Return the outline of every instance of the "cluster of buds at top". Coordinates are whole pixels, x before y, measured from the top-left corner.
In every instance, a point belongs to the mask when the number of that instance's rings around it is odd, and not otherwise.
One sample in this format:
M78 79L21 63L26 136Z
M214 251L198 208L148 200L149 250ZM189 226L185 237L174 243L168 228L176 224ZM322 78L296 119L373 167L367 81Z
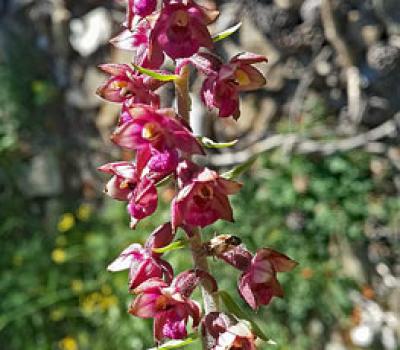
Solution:
M186 116L171 108L161 108L158 90L163 84L182 78L189 65L205 76L200 94L205 106L216 111L220 117L240 117L239 92L259 89L266 81L254 64L268 61L265 57L249 53L238 54L226 63L211 52L215 43L207 27L217 19L218 10L205 8L193 0L127 0L127 12L123 31L111 41L116 47L133 52L132 64L104 64L99 67L109 76L96 92L104 99L121 105L120 118L110 139L118 146L135 152L135 160L114 162L101 166L99 170L112 176L105 187L105 193L114 199L126 202L133 230L141 220L155 213L158 203L158 185L168 179L174 180L176 190L171 206L171 219L151 233L144 246L134 242L107 268L111 271L129 270L129 291L136 296L128 311L137 317L154 319L154 338L159 342L168 339L183 339L188 335L187 326L190 319L194 330L201 324L203 333L213 340L207 344L207 349L255 349L255 335L247 323L234 316L214 311L202 316L201 306L191 298L193 290L201 283L211 294L217 292L217 283L210 273L198 267L175 276L172 266L163 257L163 248L172 245L178 228L184 229L190 241L199 229L212 224L220 219L233 221L233 212L228 198L239 191L241 184L193 161L193 155L205 155L204 146L192 132ZM238 285L240 294L253 309L268 304L273 296L282 296L282 290L276 277L277 272L290 271L296 262L279 253L265 247L252 255L236 238L221 236L204 245L200 252L192 249L192 254L203 260L212 255L230 264L242 272ZM175 74L168 73L162 67L167 56L176 63ZM188 101L190 96L179 96Z

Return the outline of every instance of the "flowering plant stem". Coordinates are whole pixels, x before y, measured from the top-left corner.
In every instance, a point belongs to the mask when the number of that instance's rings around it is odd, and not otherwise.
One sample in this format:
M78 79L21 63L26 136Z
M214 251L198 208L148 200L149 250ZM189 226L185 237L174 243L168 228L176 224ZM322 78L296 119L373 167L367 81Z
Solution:
M178 114L182 116L190 124L190 110L191 102L189 92L189 86L190 70L189 66L184 66L179 77L175 82L175 87L178 110ZM204 271L208 273L209 269L207 257L203 252L203 244L201 236L201 229L197 227L191 231L191 235L189 241L191 253L193 258L194 268ZM203 280L201 288L204 310L205 314L219 311L219 300L218 295L212 292L207 284ZM209 349L206 333L202 337L202 341L203 349L205 350Z
M117 161L100 166L99 170L112 176L105 187L105 193L115 199L128 202L127 209L131 218L130 226L133 230L140 221L152 215L157 210L159 185L170 179L176 184L176 190L172 199L170 220L154 230L143 245L133 242L107 267L111 272L129 270L129 291L135 296L129 307L129 314L144 319L153 318L153 336L160 349L179 348L193 341L188 335L188 322L201 338L204 350L239 349L256 350L256 338L267 339L252 321L242 320L249 318L224 294L217 294L218 283L209 271L208 256L218 258L241 272L238 282L239 294L253 310L269 303L273 297L283 297L283 291L276 277L277 273L291 271L297 262L270 248L260 248L253 255L242 243L239 237L222 233L207 241L202 241L201 230L219 220L234 222L234 215L229 198L240 190L242 184L233 179L252 165L252 160L224 174L195 163L194 155L206 155L205 148L223 148L235 145L236 141L218 143L204 137L196 137L190 129L191 103L189 88L190 66L205 76L200 93L202 102L210 109L218 110L219 118L240 117L239 92L257 90L266 83L266 79L254 64L268 61L266 57L248 52L239 53L226 62L212 53L213 39L207 27L216 20L219 11L197 4L196 0L127 0L127 16L122 33L111 41L118 47L135 52L132 64L106 64L99 66L109 77L97 90L98 95L111 102L122 104L120 118L111 138L116 145L136 152L134 161ZM186 230L194 267L175 276L173 266L162 256L165 252L181 248L184 244L174 238L177 228ZM162 108L158 88L174 80L178 112L173 108ZM167 55L175 62L175 71L172 75L161 68ZM201 289L203 308L190 296L199 285ZM233 33L240 26L236 26L213 38L218 41ZM228 312L219 312L219 296Z

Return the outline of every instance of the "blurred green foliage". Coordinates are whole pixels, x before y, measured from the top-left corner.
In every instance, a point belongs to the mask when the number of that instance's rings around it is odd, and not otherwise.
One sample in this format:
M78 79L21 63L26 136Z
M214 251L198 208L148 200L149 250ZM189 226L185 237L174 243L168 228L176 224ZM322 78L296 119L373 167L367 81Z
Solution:
M287 157L277 152L264 156L244 179L245 187L233 200L237 223L231 224L219 222L214 228L219 232L239 235L251 250L263 245L280 250L300 262L298 269L279 277L286 292L285 300L275 299L270 307L261 309L256 319L267 334L278 343L277 349L313 349L331 327L346 327L352 307L348 297L349 290L361 287L345 275L338 257L333 256L331 251L340 239L350 240L355 247L363 245L366 239L363 233L367 219L389 225L399 219L400 199L384 195L383 180L374 178L369 169L371 157L361 152L348 155L314 159L299 157ZM99 209L88 203L81 203L63 210L55 228L46 226L27 199L10 194L5 198L9 210L0 212L0 231L2 242L0 291L2 296L0 303L0 344L8 344L7 349L60 349L64 350L89 349L144 349L152 345L151 322L132 318L125 311L131 298L127 292L127 274L123 272L112 274L106 271L107 264L125 247L133 241L143 242L156 225L168 219L169 212L164 202L153 219L142 222L137 231L129 231L127 215L123 204L109 200ZM237 272L216 260L212 265L222 289L235 290ZM189 251L168 252L166 257L180 271L190 266L191 260ZM310 320L319 320L321 328L318 337L310 335ZM215 232L210 229L203 233L210 238Z

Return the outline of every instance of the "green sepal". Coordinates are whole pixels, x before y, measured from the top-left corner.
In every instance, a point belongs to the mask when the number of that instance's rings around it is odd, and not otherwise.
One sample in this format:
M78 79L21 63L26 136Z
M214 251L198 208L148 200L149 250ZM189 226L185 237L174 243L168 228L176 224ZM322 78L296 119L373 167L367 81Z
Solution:
M165 82L172 81L179 79L179 75L171 74L163 74L146 68L133 64L132 64L135 70L139 71L141 73L149 76L160 81L161 81Z
M248 170L253 164L256 161L257 157L258 156L254 156L247 161L241 164L222 174L221 177L225 178L226 179L231 180L236 178L240 175Z
M233 34L241 27L242 23L240 21L239 23L213 36L213 41L216 42L220 41L232 35Z
M199 140L202 144L204 147L208 148L219 149L231 147L235 145L238 141L237 139L229 142L224 142L222 143L216 142L206 137L200 137Z
M161 254L171 251L182 249L182 248L186 247L186 241L182 240L177 240L164 247L158 248L153 248L152 250L154 253Z

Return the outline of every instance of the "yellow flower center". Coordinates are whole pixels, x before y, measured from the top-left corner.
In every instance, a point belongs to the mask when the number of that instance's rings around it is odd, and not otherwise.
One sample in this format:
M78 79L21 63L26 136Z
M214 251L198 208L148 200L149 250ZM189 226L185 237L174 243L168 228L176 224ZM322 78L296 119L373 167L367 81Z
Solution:
M156 124L152 123L148 123L146 124L145 124L142 130L142 137L147 140L152 140L156 138L159 134L159 130Z
M163 310L167 307L168 297L164 295L161 295L157 298L156 303L156 310Z
M174 14L174 18L173 21L174 25L181 27L185 27L188 25L189 19L188 15L185 11L181 10L179 10Z
M128 82L124 81L114 81L112 84L112 88L117 89L119 89L126 88L128 84Z
M235 72L235 79L239 86L243 86L248 85L250 84L250 80L249 76L246 72L241 69L237 69Z

